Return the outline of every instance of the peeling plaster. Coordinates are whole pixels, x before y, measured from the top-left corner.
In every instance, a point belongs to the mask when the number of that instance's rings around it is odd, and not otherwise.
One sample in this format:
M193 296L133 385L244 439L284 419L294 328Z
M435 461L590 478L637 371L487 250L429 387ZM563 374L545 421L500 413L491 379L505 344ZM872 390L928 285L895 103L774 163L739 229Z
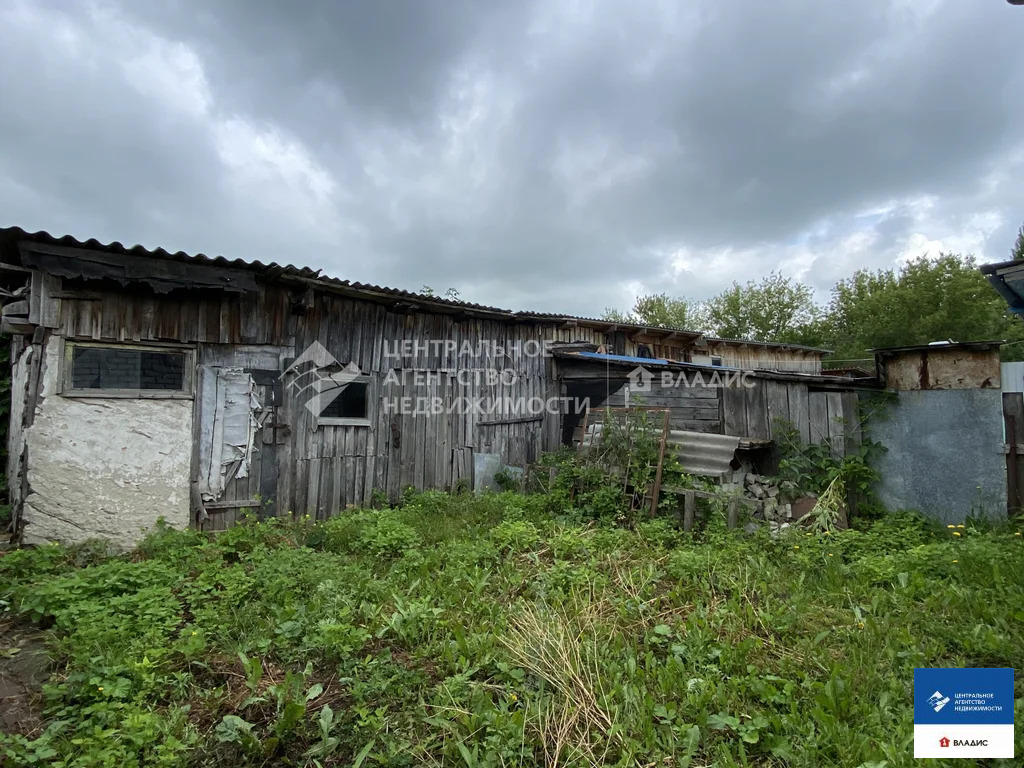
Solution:
M191 400L76 398L57 395L62 339L52 336L46 346L41 395L32 426L26 431L28 494L23 503L24 539L28 544L54 540L71 543L101 536L122 547L132 547L161 517L174 528L186 528L189 522L193 405Z

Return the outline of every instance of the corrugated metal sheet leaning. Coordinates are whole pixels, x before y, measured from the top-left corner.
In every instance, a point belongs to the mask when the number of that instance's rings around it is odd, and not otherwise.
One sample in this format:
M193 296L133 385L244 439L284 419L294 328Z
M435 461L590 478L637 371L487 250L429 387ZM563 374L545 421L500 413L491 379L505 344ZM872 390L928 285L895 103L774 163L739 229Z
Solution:
M682 467L688 474L709 477L721 478L732 471L732 463L742 438L736 436L705 433L683 430L670 430L668 434L668 452L674 452ZM592 424L587 427L587 433L584 437L584 446L589 446L600 439L602 424Z

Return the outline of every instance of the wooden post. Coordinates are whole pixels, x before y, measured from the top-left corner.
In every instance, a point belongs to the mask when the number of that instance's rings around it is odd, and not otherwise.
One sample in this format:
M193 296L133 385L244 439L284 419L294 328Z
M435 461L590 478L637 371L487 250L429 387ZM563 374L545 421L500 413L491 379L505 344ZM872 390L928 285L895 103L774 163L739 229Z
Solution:
M658 461L654 483L651 494L650 517L653 518L657 515L657 508L660 495L663 471L663 467L667 441L670 424L670 410L665 410L664 414L661 434L659 446Z
M692 490L684 491L684 507L683 530L687 532L692 530L694 522L696 503L696 498L695 494Z
M738 526L739 508L740 502L739 498L734 496L729 499L727 508L728 512L728 528L734 529Z
M588 426L589 414L589 407L584 413L582 424L582 429L578 453L582 456L584 452L584 443L586 438L586 434Z

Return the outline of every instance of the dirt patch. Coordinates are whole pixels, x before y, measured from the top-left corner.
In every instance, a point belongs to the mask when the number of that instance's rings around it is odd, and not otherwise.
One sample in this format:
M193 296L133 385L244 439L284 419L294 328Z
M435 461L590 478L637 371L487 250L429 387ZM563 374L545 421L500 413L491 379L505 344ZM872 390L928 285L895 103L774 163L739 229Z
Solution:
M50 677L51 664L44 650L43 632L31 625L0 623L0 732L22 734L30 737L37 734L44 728L41 715L42 701L41 687Z

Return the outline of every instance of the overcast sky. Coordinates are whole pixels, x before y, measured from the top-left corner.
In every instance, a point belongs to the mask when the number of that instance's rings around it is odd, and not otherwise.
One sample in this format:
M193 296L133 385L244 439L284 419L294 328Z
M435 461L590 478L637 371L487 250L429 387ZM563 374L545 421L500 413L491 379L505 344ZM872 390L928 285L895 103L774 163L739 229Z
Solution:
M314 266L333 276L415 290L458 288L463 299L506 307L598 315L608 306L629 307L636 292L664 292L698 298L777 269L811 283L825 297L832 282L861 266L884 267L924 253L972 252L985 261L1006 259L1024 212L1024 9L999 0L704 0L588 3L580 0L388 2L82 2L0 0L0 223L106 241Z

